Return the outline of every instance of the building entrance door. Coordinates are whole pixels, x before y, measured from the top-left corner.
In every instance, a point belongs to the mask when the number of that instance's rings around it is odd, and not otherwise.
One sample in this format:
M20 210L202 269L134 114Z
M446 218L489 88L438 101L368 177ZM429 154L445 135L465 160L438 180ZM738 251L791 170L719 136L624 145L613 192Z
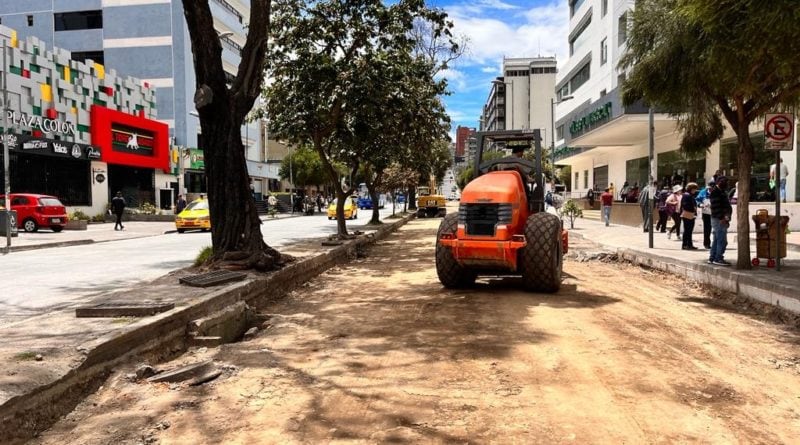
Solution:
M125 166L110 164L108 168L109 200L113 198L119 190L121 191L128 207L140 207L145 203L155 204L155 195L154 170L145 168Z

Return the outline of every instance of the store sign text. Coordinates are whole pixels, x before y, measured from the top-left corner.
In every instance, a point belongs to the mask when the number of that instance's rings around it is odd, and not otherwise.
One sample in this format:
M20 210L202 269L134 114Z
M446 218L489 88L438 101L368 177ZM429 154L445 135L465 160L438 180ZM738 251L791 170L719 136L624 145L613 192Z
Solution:
M579 119L573 121L570 125L570 132L572 136L583 132L600 122L608 120L611 116L612 104L609 102L604 105L591 112Z
M8 110L7 115L8 119L16 126L38 129L45 133L53 133L73 135L76 133L76 128L75 124L59 120L40 117L41 116L33 116Z

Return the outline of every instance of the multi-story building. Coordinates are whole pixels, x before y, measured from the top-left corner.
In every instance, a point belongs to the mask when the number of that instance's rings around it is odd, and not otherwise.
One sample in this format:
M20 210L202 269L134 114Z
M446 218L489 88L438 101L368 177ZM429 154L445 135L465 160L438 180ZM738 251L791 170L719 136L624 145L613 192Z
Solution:
M157 119L168 125L174 146L202 150L203 142L197 114L193 101L196 86L191 45L181 0L39 0L0 0L0 19L3 25L16 29L21 38L34 35L49 46L68 49L75 60L102 64L107 68L141 79L156 88ZM231 79L235 76L246 37L246 29L250 6L250 0L209 0L215 28L221 37L223 67ZM259 171L268 171L262 164L265 160L260 141L260 124L254 123L242 127L242 138L247 152L248 166L257 194L267 189L266 177L259 176ZM187 168L184 175L177 174L173 185L176 191L203 192L205 185L203 170Z
M640 103L629 106L622 105L620 91L627 74L617 66L627 47L628 33L635 0L570 0L569 58L559 72L556 88L556 159L558 164L572 166L572 190L585 193L591 186L600 191L613 183L619 192L623 183L644 185L650 178L648 109ZM676 128L675 120L668 115L654 110L655 180L669 184L695 181L702 184L718 170L735 181L737 173L737 142L732 130L727 129L722 140L714 144L706 154L688 157L679 151L680 135ZM769 167L774 161L774 154L763 151L763 128L758 124L751 127L751 136L756 146L756 157L753 167L753 200L769 199L768 182ZM798 155L796 151L783 157L790 171L797 171ZM797 178L790 174L787 188L789 200L795 201Z
M463 164L465 161L468 141L471 135L475 132L474 128L458 126L456 132L456 140L454 150L454 164L459 165Z
M553 118L551 107L554 96L554 89L557 70L555 57L539 57L535 58L503 58L503 76L497 77L492 83L490 93L484 106L480 127L486 131L537 128L542 130L544 146L549 146L552 139L551 123Z
M159 204L162 185L173 180L170 162L168 126L153 119L156 113L156 92L148 83L106 68L100 63L83 63L71 59L69 51L49 46L36 37L18 38L17 31L0 25L3 57L0 72L4 79L3 101L7 100L7 112L0 118L9 150L11 191L55 195L71 208L92 214L104 213L112 193L122 192L131 205L138 206L146 202ZM170 193L164 201L170 206L173 198Z

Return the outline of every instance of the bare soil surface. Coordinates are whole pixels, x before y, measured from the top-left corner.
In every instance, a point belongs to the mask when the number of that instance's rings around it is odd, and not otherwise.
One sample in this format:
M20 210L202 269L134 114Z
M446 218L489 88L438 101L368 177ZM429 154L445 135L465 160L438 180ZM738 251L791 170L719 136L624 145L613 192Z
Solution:
M565 283L558 294L526 294L517 278L481 279L472 290L450 291L442 288L435 274L433 248L438 219L414 221L351 264L330 271L271 307L271 318L255 339L211 349L199 349L157 367L166 369L211 358L224 372L219 378L203 385L132 383L125 377L135 366L117 371L97 393L32 443L41 444L81 444L446 443L764 443L800 443L800 337L793 325L777 324L730 299L722 299L701 288L666 275L615 262L579 261L572 257L565 262ZM585 244L572 249L588 251L595 247Z

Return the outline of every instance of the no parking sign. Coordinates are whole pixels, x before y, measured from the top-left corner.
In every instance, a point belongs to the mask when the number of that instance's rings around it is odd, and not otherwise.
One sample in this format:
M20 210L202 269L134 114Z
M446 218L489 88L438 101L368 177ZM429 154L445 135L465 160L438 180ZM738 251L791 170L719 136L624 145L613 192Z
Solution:
M776 151L791 151L793 148L794 122L794 115L790 113L775 113L773 114L766 114L764 134L765 134L765 149Z

